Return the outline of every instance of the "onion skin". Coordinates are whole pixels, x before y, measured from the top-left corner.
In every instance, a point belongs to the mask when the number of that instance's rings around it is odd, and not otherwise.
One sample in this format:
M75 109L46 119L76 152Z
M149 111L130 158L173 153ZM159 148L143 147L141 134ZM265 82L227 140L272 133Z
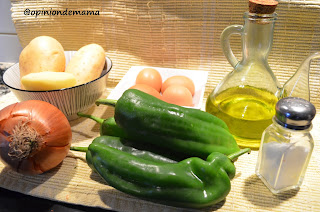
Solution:
M6 165L18 172L23 174L34 175L43 173L55 167L61 163L68 153L69 151L72 139L72 133L70 125L64 114L56 107L46 102L38 100L31 100L13 104L6 107L0 111L0 158ZM41 139L37 142L38 147L31 152L28 156L21 159L9 155L10 149L10 144L12 141L12 136L14 133L14 129L18 124L23 124L37 133Z

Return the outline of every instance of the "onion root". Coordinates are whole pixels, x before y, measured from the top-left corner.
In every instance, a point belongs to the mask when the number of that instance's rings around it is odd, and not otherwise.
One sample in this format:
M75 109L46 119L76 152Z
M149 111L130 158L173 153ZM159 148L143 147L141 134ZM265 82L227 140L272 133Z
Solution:
M8 155L11 157L18 158L16 159L22 160L32 156L32 153L40 149L42 143L42 139L41 135L38 134L36 130L35 130L29 126L28 127L28 122L20 122L14 127L12 135L8 136L11 141L9 145L9 150Z

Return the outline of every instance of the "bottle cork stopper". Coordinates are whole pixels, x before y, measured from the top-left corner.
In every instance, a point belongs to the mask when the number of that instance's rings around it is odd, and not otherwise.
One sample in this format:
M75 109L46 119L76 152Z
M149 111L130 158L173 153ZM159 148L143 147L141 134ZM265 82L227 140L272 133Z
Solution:
M249 0L249 11L250 13L265 14L270 14L274 12L278 4L278 2L274 0Z

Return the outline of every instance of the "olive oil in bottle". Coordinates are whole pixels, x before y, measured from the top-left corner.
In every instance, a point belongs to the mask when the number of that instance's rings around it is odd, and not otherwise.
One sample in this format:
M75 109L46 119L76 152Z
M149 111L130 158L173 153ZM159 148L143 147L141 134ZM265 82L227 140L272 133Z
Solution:
M206 111L216 116L225 121L240 147L249 147L253 149L259 148L262 134L266 127L268 127L272 122L272 118L275 113L275 105L279 99L274 94L268 91L261 89L248 86L240 86L238 87L233 87L223 91L216 95L210 95L207 100L206 105Z

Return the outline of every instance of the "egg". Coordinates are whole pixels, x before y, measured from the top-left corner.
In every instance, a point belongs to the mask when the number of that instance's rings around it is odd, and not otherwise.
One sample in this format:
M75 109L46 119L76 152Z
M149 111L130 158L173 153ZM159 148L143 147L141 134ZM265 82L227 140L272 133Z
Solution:
M167 88L172 85L180 85L185 87L188 88L192 95L193 96L195 92L195 86L192 80L189 78L185 76L172 76L165 80L163 84L162 85L161 92L164 93Z
M152 87L149 86L144 84L137 84L129 88L132 89L136 89L151 95L160 99L161 99L161 96L159 92Z
M181 106L193 106L193 100L191 92L185 87L180 85L171 85L165 90L162 96L162 100L169 103L174 104Z
M162 78L159 72L156 70L152 68L145 68L139 72L136 78L136 84L143 84L148 85L152 87L158 91L159 92L160 92L162 85Z

